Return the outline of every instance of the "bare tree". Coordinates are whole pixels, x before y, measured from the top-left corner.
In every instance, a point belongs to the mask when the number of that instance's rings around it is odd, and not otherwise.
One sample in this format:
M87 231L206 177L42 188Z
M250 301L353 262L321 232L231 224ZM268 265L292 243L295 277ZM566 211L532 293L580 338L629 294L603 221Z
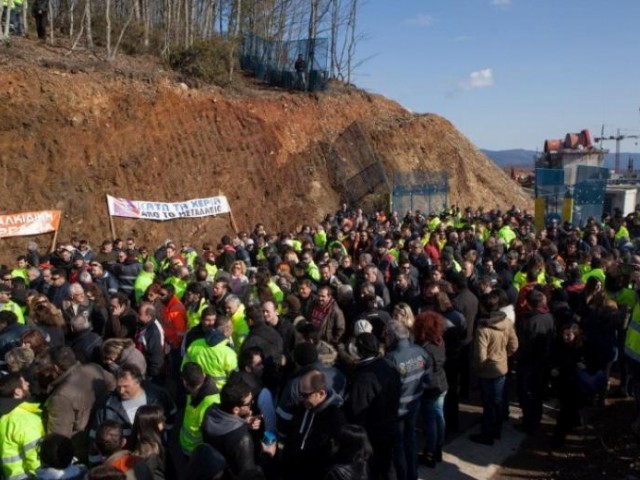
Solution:
M260 61L267 59L280 69L291 69L296 55L302 52L310 69L326 69L332 78L351 81L353 70L357 68L356 49L359 39L357 17L364 0L49 0L50 34L61 31L69 35L75 48L85 39L88 48L93 49L95 26L100 26L100 34L107 50L106 59L114 60L126 40L139 42L139 48L150 50L153 45L165 58L174 49L189 48L196 40L222 36L229 41L229 78L233 77L233 67L240 43L244 42L245 52ZM0 27L0 39L8 36L9 22L5 20ZM139 39L129 35L134 32L140 35ZM268 45L259 51L257 45Z
M2 38L4 39L8 39L10 34L10 18L13 7L13 0L9 0L8 4L6 6L6 12L5 23L3 27L2 25Z

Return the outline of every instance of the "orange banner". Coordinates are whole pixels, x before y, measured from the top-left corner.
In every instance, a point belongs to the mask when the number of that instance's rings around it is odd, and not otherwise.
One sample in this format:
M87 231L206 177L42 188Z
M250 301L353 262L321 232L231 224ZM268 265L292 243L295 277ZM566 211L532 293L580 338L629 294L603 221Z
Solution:
M57 210L46 210L48 211L27 212L3 215L0 215L0 238L36 235L56 231L59 227L61 212Z

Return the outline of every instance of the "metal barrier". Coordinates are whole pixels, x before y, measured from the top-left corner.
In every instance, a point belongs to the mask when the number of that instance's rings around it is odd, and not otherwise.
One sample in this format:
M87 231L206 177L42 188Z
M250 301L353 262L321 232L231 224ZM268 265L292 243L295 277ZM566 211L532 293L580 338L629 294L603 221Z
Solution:
M574 224L582 226L586 223L589 217L593 217L597 220L601 219L604 209L606 188L610 173L608 169L603 167L587 166L580 165L577 169L576 183L573 187L573 198L574 202L573 219Z
M375 193L378 186L388 184L387 178L383 167L380 161L377 160L355 175L346 180L344 192L348 200L351 205L357 205L361 199L368 195Z
M448 173L443 171L433 172L420 171L412 172L405 172L395 171L394 174L391 204L392 210L396 211L402 215L409 210L413 211L418 210L426 214L433 213L438 213L448 208L449 185L448 180L449 180Z
M565 198L570 197L574 200L571 214L572 222L576 225L583 226L587 221L589 217L601 218L604 208L606 187L609 177L609 169L602 167L579 165L576 171L576 184L565 184L565 170L561 168L538 168L534 171L536 176L535 197L544 199L544 214L545 222L551 217L559 218L562 214Z
M290 41L267 40L255 35L247 35L243 37L240 63L243 70L253 72L255 76L269 85L289 89L304 89L309 92L326 90L328 86L329 73L328 68L329 42L328 38L305 39ZM296 75L295 61L301 54L306 64L303 86Z

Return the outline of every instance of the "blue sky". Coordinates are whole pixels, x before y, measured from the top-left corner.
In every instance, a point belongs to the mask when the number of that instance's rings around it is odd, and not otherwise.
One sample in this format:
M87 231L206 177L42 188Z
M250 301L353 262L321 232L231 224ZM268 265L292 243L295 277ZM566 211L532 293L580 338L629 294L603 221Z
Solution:
M357 58L362 61L352 80L358 87L387 96L415 113L435 113L448 119L478 147L496 150L515 148L542 149L545 139L564 138L565 134L588 128L597 137L604 122L606 135L614 135L619 128L623 134L640 136L640 0L364 0L358 17L360 34L364 36L358 45ZM640 152L640 140L623 140L621 151ZM614 141L604 145L614 151Z

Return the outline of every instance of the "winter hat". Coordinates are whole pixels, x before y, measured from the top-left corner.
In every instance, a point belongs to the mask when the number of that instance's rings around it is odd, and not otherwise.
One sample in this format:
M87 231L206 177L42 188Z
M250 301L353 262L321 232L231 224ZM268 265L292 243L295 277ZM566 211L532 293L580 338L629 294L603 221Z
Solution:
M378 355L379 351L379 342L376 336L373 333L365 332L356 337L355 343L355 347L361 359L369 358Z
M373 329L372 325L369 321L365 319L361 319L361 320L356 321L354 325L354 336L358 336L363 333L372 333Z

